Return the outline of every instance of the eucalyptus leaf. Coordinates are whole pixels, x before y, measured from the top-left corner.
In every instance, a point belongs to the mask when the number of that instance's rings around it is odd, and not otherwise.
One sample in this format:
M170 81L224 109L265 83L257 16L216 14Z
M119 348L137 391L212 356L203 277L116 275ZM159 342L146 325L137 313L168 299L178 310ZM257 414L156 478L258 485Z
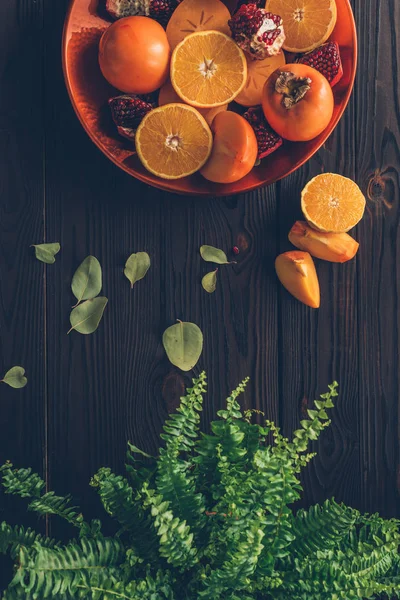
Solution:
M216 270L206 274L202 279L202 286L205 291L211 294L212 293L216 290L218 269L216 269Z
M131 288L133 288L133 285L138 281L144 278L151 265L150 256L145 252L138 252L131 255L126 262L124 272L125 275L131 284Z
M108 301L107 297L96 297L98 298L91 299L84 302L73 309L70 315L71 329L67 332L70 333L73 329L82 334L91 334L96 330L102 317Z
M25 368L18 366L14 366L6 373L4 377L1 381L13 388L18 389L25 387L27 383L27 379L25 376Z
M194 323L178 321L178 323L168 328L163 335L163 344L169 360L174 365L185 371L190 371L197 363L203 350L203 334L199 327Z
M57 241L57 243L46 243L37 245L33 245L35 251L35 255L38 260L47 264L55 264L55 256L60 250L60 245Z
M208 245L204 245L200 247L200 254L204 261L223 265L224 264L231 264L226 255L225 252L217 248Z
M94 298L101 292L102 284L102 270L99 261L93 256L87 256L85 259L77 269L73 277L71 287L72 287L72 291L78 302L77 304L84 300L89 300Z

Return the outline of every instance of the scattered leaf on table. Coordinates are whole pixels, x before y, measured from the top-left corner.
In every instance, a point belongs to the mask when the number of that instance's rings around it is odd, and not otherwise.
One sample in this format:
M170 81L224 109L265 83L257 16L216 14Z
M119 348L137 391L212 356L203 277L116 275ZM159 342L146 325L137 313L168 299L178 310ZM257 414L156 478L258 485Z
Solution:
M73 277L71 287L74 295L78 301L77 305L83 300L87 300L95 298L100 293L102 286L102 270L99 261L93 256L87 256L85 259L77 269Z
M133 285L138 281L144 278L151 265L150 256L145 252L138 252L131 255L126 262L124 272L125 275L131 284L131 288L133 288Z
M74 330L82 334L91 334L96 330L103 315L104 310L108 302L107 297L96 297L98 298L91 299L84 302L73 309L70 315L71 329L67 332L69 333Z
M57 241L57 243L46 243L37 245L33 245L35 251L35 255L38 260L47 264L55 264L55 256L60 250L60 245Z
M206 274L202 279L202 286L205 291L211 294L212 293L216 290L217 280L217 275L218 269L216 269L216 270Z
M4 377L1 381L5 383L11 387L17 389L25 387L27 383L27 379L25 376L25 368L18 366L14 366L6 373Z
M178 321L178 323L168 328L163 335L163 344L169 360L174 365L185 371L191 370L197 363L202 352L203 346L203 334L199 327L194 323Z
M208 262L212 262L218 264L231 264L226 255L223 251L217 248L208 245L204 245L200 247L200 254L204 261Z

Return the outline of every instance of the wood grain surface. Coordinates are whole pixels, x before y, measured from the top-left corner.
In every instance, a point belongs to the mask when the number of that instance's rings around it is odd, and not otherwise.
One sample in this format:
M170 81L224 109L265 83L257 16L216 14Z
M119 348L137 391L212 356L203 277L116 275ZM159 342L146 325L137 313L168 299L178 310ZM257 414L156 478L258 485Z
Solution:
M29 385L21 391L0 387L0 460L11 459L17 466L34 466L58 494L70 492L78 499L87 518L101 514L96 494L88 487L90 476L102 465L121 471L127 439L149 451L155 451L161 426L168 412L174 409L189 378L170 365L161 346L162 332L178 318L196 322L204 331L205 349L197 369L207 369L210 390L205 403L204 424L208 423L229 392L247 374L252 378L243 405L263 410L290 434L311 402L334 378L340 382L340 397L333 412L333 423L317 445L318 455L304 475L305 504L333 496L365 511L379 511L386 516L399 516L399 292L400 280L399 215L400 148L399 61L400 8L396 0L352 0L361 46L356 88L344 118L323 149L306 166L276 185L248 195L208 200L185 199L148 188L117 169L90 142L74 115L65 90L60 63L60 37L67 4L65 0L1 0L0 13L0 370L21 363L27 370ZM322 292L322 308L315 312L294 301L279 285L272 269L276 254L290 248L286 234L300 213L299 194L306 181L322 171L335 171L355 179L367 197L366 217L353 233L362 245L357 258L345 266L317 263ZM66 335L73 298L69 285L75 269L88 254L96 255L103 267L103 293L110 299L103 321L94 336ZM208 267L199 257L198 248L205 242L229 250L236 244L240 249L237 265L220 267L217 292L210 297L199 284ZM48 528L53 535L72 534L60 521L40 522L24 512L24 504L0 495L0 519ZM142 250L151 254L152 265L148 275L131 290L122 270L129 253ZM62 249L54 265L45 267L34 259L30 243L60 241ZM9 577L8 564L0 562L0 588Z

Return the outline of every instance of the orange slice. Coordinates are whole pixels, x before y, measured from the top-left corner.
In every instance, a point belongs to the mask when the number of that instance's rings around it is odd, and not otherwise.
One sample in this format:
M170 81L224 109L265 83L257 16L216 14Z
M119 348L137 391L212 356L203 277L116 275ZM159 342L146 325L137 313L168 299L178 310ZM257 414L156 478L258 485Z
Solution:
M212 133L204 118L197 110L190 106L176 103L159 107L148 113L138 127L135 138L136 151L144 167L152 173L162 178L169 179L177 179L190 175L201 168L207 160L210 154L212 146Z
M169 78L161 88L160 87L158 102L159 106L172 103L181 103L182 101L175 91ZM213 120L216 115L220 112L226 111L228 108L228 104L226 104L221 106L213 108L197 109L200 114L206 119L207 123L211 126Z
M179 96L184 102L199 108L210 108L228 104L242 91L247 79L247 62L243 52L230 37L221 32L215 31L205 31L188 35L175 49L172 55L170 72L172 85Z
M290 52L300 53L311 51L325 42L331 34L335 26L337 18L337 9L335 0L267 0L266 5L266 10L280 15L283 20L286 38L283 48Z
M257 60L250 57L246 56L248 71L247 81L243 89L235 99L236 102L244 106L249 107L259 105L262 103L262 93L265 82L274 71L285 64L285 56L283 52L280 52L276 55L267 57L262 60Z
M344 233L353 228L363 217L366 203L364 196L355 182L338 174L326 173L313 178L304 188L301 195L301 205L305 218L312 227L320 231L330 233Z
M166 33L172 51L188 34L200 31L213 30L220 31L230 36L231 32L228 22L231 17L229 10L221 0L183 0L174 11L167 26Z

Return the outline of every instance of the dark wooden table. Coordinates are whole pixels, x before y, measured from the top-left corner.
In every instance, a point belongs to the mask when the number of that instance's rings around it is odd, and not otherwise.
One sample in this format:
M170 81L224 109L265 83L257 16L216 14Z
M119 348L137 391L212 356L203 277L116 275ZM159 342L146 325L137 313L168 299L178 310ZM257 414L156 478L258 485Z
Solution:
M86 517L101 514L97 498L88 485L90 477L102 464L122 471L127 440L154 452L162 424L189 380L168 363L161 344L162 331L178 318L195 322L204 330L205 344L199 367L208 371L209 389L203 417L206 424L239 380L250 374L251 382L243 404L263 410L289 433L297 425L305 407L336 378L341 385L332 425L317 445L318 455L304 475L305 503L333 496L365 511L379 511L386 516L399 516L399 303L400 281L399 208L400 151L399 146L400 6L398 0L353 0L360 45L359 71L352 100L341 123L322 151L292 176L275 185L251 194L223 199L196 200L170 195L144 186L116 168L92 144L77 121L65 92L60 61L60 41L67 0L0 0L0 371L19 363L25 367L30 381L23 391L0 387L0 462L10 458L16 466L33 466L60 495L70 491L80 502ZM299 194L306 181L321 171L335 171L357 180L367 198L366 216L354 233L362 245L357 259L343 266L318 263L322 294L322 309L314 312L292 299L278 284L272 267L276 254L289 248L287 232L300 213ZM94 335L67 334L72 299L70 284L74 270L89 253L97 256L103 267L103 291L110 301L102 324ZM201 289L200 280L206 268L197 251L203 242L227 249L239 245L239 265L221 270L218 291L210 297ZM153 260L147 278L131 291L122 271L128 254L145 249ZM25 513L25 503L1 495L0 518L44 528L46 524ZM57 240L63 246L55 264L47 267L35 260L30 244ZM48 524L53 535L69 533L57 520ZM2 584L10 572L0 563Z

